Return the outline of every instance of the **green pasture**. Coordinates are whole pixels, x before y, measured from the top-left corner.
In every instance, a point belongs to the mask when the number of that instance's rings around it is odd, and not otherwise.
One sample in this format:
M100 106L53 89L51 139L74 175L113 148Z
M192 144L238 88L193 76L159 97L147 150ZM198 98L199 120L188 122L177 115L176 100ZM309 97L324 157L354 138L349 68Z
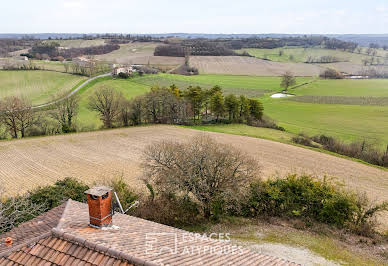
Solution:
M319 48L312 48L290 47L281 47L283 48L269 49L258 49L252 48L246 49L236 50L236 52L241 53L245 51L251 55L258 58L267 59L272 61L281 62L298 62L302 63L307 61L309 57L316 59L323 56L332 56L338 58L342 62L350 62L356 64L362 64L363 59L372 57L365 54L361 54L353 53L341 50L335 50ZM384 51L378 53L378 56L385 56ZM280 51L284 51L282 55L280 55Z
M0 71L0 98L12 96L24 97L28 99L35 105L48 102L54 98L70 91L79 84L83 82L87 78L79 76L49 71L43 71L38 70L34 71Z
M131 79L113 79L110 77L105 78L101 78L85 87L79 92L80 96L80 108L79 113L77 117L78 124L83 131L90 130L95 130L102 126L102 122L100 120L97 112L88 109L88 105L89 99L97 89L105 87L112 88L122 93L124 97L128 99L144 94L150 90L149 86L133 82Z

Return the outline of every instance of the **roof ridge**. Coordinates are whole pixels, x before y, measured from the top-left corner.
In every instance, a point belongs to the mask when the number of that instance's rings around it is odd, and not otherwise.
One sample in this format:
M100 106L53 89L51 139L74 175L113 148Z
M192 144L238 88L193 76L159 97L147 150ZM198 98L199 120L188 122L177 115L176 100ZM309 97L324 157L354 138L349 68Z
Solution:
M58 237L70 242L76 243L80 245L96 251L102 253L109 255L116 258L126 260L130 263L137 265L152 266L158 266L158 264L153 263L137 257L132 256L122 251L104 246L102 244L98 244L90 241L82 237L70 234L59 228L54 228L50 231L54 236Z
M62 226L65 221L65 216L67 212L70 207L70 205L72 201L71 199L68 199L66 203L65 207L62 213L61 218L60 218L58 223L56 227L53 228L58 228L58 229L62 227Z
M49 232L43 234L37 237L33 238L28 241L10 248L10 249L2 253L0 253L0 258L3 257L8 257L10 254L23 248L23 247L31 245L32 243L36 243L43 239L48 237L52 235L52 234L49 230Z

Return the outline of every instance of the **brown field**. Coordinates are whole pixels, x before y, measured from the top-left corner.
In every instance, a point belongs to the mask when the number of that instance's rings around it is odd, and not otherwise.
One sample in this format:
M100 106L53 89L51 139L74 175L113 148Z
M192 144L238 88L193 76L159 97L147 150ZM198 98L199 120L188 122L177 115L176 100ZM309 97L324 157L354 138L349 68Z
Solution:
M101 55L96 56L96 59L121 64L141 64L145 65L149 64L160 68L164 70L169 70L174 69L180 65L184 63L184 58L180 57L174 57L154 56L154 50L157 45L160 45L160 43L154 43L148 42L144 43L136 42L135 43L123 44L120 49L107 54Z
M199 69L200 74L222 74L245 75L272 76L279 76L283 74L287 71L291 71L295 76L317 76L325 69L321 66L301 63L284 63L268 61L251 57L229 56L194 56L190 58L190 65Z
M183 140L198 134L208 134L215 137L218 141L236 146L256 158L262 166L262 175L266 177L278 174L283 176L288 173L308 173L322 176L326 175L340 178L349 187L356 190L367 192L372 198L388 200L388 172L380 169L352 161L294 146L262 139L218 133L204 133L200 131L173 126L149 126L56 136L33 138L22 140L0 142L0 181L6 191L11 194L25 191L37 186L52 183L58 179L71 176L76 177L90 184L102 178L110 178L123 174L130 183L135 186L141 185L139 167L142 151L146 145L152 142L164 139Z
M363 75L366 71L370 69L374 69L378 72L388 72L388 66L364 66L359 64L355 64L350 62L340 62L338 63L322 64L318 64L322 67L332 68L340 72L342 72L355 75Z
M67 135L33 138L22 140L0 142L0 184L7 195L11 195L24 192L41 185L52 184L57 180L66 177L75 177L89 184L111 179L122 175L132 186L140 190L145 189L141 179L142 174L140 168L143 149L152 142L168 139L173 140L187 140L191 137L200 134L209 134L222 143L231 144L257 159L262 167L262 177L269 177L277 175L283 176L290 173L309 174L324 176L335 177L348 188L366 194L373 200L381 201L388 200L388 172L377 168L326 154L294 146L262 139L241 136L199 131L173 126L148 126L142 127L91 132ZM382 218L384 226L388 228L388 215Z

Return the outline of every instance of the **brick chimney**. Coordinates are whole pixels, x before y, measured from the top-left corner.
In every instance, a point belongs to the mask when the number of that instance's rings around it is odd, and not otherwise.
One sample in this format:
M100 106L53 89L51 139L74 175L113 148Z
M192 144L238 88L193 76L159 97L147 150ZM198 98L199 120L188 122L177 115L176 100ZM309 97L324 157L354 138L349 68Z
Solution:
M112 222L112 217L113 213L112 208L111 193L112 189L108 187L104 186L96 186L84 192L87 194L89 211L90 220L90 224L88 224L92 227L99 228L110 226Z

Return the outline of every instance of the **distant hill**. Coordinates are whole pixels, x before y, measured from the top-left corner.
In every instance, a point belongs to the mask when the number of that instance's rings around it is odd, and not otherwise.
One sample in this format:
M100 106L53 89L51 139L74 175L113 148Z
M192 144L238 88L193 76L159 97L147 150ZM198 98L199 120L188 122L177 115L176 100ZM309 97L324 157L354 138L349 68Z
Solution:
M194 33L164 33L162 34L130 34L136 36L141 36L145 35L159 38L164 37L194 38L206 38L210 39L225 38L243 38L256 37L263 38L268 37L277 38L306 36L324 36L336 38L340 40L346 41L350 41L355 42L363 46L367 46L371 43L376 43L380 45L388 45L388 34L277 34L273 33L267 34L216 34ZM84 36L86 34L74 33L44 33L22 34L0 34L0 38L14 38L33 37L37 39L60 38L66 39L69 38L79 38ZM97 36L97 33L92 33L87 35Z

